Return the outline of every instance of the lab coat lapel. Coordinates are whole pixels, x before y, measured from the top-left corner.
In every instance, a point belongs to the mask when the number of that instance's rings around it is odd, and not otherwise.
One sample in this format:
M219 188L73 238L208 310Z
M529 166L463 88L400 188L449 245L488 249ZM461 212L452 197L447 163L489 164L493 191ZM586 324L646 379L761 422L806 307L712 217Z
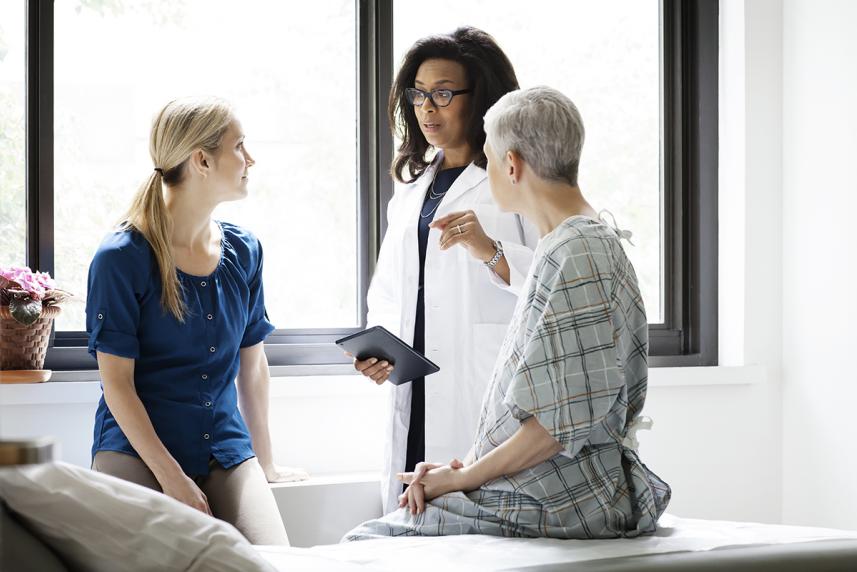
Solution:
M486 171L471 162L446 193L433 218L438 219L448 213L460 209L456 205L459 199L478 186L484 181L487 176ZM439 151L429 166L417 180L413 182L409 192L409 202L405 210L407 221L417 221L428 189L443 161L443 153ZM417 233L417 226L408 224L408 241L416 245ZM412 244L408 244L406 248L411 248Z
M455 204L460 198L479 185L487 176L486 171L472 163L470 163L465 170L461 173L447 192L442 201L434 218L438 219L450 212L460 210Z
M432 162L420 176L417 180L413 182L409 193L410 197L410 202L408 208L408 214L406 220L411 221L418 221L419 214L423 205L426 193L442 161L442 155L439 153ZM416 237L417 227L415 224L409 224L409 228L413 231L414 238Z

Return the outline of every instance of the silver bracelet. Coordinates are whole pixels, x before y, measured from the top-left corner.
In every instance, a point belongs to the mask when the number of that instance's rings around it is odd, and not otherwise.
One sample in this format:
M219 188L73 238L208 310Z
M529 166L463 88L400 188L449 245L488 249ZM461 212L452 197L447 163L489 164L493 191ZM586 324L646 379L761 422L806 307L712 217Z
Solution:
M490 269L493 270L499 261L502 257L504 253L502 245L500 241L491 241L496 251L494 255L491 259L487 261L483 261L483 264Z

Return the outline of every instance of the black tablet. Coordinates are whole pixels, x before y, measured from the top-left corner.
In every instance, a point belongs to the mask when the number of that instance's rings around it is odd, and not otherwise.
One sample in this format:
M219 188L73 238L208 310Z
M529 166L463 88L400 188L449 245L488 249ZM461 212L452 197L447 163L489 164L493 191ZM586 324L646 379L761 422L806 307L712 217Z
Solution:
M335 343L359 360L363 360L373 357L386 361L395 366L388 379L391 383L398 385L412 381L417 378L424 377L439 371L439 367L384 328L380 326L374 326L358 333L339 339Z

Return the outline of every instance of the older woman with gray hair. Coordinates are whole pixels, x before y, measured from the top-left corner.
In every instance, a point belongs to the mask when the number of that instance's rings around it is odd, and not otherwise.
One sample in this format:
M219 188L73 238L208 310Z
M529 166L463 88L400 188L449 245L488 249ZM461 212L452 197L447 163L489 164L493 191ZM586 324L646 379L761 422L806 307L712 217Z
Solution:
M492 193L501 210L519 213L539 228L541 239L486 393L471 458L446 464L420 463L414 472L399 475L409 485L398 511L359 526L345 537L354 540L383 536L477 534L530 537L589 538L631 537L653 532L670 499L670 487L647 468L636 454L636 436L647 388L647 321L634 269L625 254L617 231L604 223L583 196L576 180L585 132L579 112L569 99L552 88L540 87L505 94L485 115L487 170Z

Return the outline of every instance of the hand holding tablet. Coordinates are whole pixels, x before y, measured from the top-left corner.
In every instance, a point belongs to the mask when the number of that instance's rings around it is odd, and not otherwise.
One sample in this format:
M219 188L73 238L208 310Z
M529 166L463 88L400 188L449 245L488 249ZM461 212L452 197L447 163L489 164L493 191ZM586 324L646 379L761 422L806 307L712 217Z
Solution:
M397 385L438 372L439 367L384 328L379 325L338 340L335 343L360 361L372 358L386 361L395 367L387 380Z

